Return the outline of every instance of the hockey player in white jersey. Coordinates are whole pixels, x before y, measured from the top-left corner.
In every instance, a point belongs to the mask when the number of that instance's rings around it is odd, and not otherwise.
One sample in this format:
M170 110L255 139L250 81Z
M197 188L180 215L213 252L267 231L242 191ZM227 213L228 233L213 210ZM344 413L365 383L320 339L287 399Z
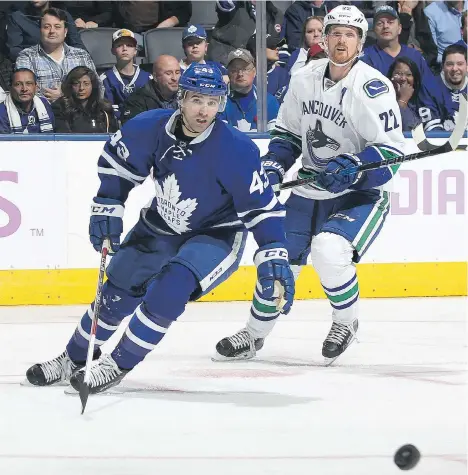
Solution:
M100 187L91 207L90 238L94 248L100 252L104 239L111 239L111 249L115 254L107 270L108 279L103 288L93 356L98 360L90 369L90 394L98 393L118 384L163 338L171 325L184 311L187 302L208 293L231 275L238 268L249 229L260 246L255 255L258 273L258 287L263 299L276 308L274 287L278 281L284 290L283 310L286 314L290 310L294 294L294 281L284 244L284 207L276 198L263 169L258 148L246 135L225 124L216 115L225 107L227 90L220 71L214 66L194 63L187 68L179 83L179 111L154 110L143 113L131 120L106 143L98 162ZM33 365L26 373L30 384L45 386L68 380L76 390L84 380L84 364L90 339L90 330L95 307L93 302L82 318L62 354L49 361ZM150 205L142 210L139 221L120 245L124 204L131 189L144 181L150 173L155 183L155 196ZM132 317L121 339L111 354L100 355L99 347L109 339L127 315Z
M272 184L282 181L284 174L302 153L302 167L298 173L299 179L316 175L316 180L309 185L294 188L286 204L286 228L289 259L296 278L309 255L332 308L332 326L323 343L322 352L327 362L331 362L343 352L354 339L358 328L358 311L359 289L355 266L381 230L389 210L389 196L381 187L397 172L395 166L352 175L340 175L340 170L401 155L404 145L399 109L392 84L379 72L358 59L366 37L367 23L363 14L355 6L341 5L329 12L324 19L323 40L328 58L311 62L294 74L271 135L268 154L261 158ZM252 358L263 345L263 341L273 328L279 313L265 304L256 292L246 328L231 337L224 338L216 346L218 359Z

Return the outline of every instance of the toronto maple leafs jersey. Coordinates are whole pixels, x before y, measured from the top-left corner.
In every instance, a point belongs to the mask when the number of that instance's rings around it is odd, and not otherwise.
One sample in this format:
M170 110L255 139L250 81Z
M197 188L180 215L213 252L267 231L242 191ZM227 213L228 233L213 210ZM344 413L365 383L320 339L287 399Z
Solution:
M361 163L384 161L388 158L402 155L404 146L400 112L393 87L390 81L380 73L361 61L357 61L345 78L335 83L329 80L325 75L329 62L328 58L311 62L302 68L292 76L289 88L280 109L275 128L272 132L269 147L269 152L264 159L278 161L287 171L302 153L302 168L299 172L299 178L310 176L316 172L324 170L331 158L341 154L353 154L355 160ZM341 194L360 189L367 189L379 187L391 179L398 167L384 167L363 174L356 184ZM331 193L312 183L310 185L294 188L293 193L309 198L318 199L333 198L340 195Z
M115 199L125 203L131 189L136 185L141 184L151 172L155 187L155 197L146 209L142 210L141 217L151 230L159 234L175 234L196 233L225 228L246 228L252 232L259 246L276 241L281 242L285 240L283 225L285 213L284 207L277 199L269 183L260 160L259 150L249 137L216 119L205 132L188 142L176 138L174 131L180 112L157 109L145 112L130 120L106 143L98 162L98 171L101 183L97 196Z
M445 97L445 99L450 115L455 116L459 109L460 103L460 93L467 94L468 77L465 77L460 89L452 89L448 84L445 79L443 71L437 78L438 85L443 92Z
M135 72L133 76L121 75L115 65L113 68L106 71L100 76L104 87L104 97L112 103L115 114L117 118L120 118L120 107L129 95L137 89L143 87L148 82L151 77L149 73L140 69L139 66L135 65Z

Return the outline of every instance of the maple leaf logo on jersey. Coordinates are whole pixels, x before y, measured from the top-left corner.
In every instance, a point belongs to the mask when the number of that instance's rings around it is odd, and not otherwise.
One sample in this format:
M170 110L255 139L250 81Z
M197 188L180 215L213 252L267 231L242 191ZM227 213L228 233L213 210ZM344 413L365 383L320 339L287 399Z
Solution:
M190 231L189 223L189 219L197 207L198 204L196 199L187 199L179 201L181 194L177 180L174 174L169 176L162 182L162 188L156 180L155 183L158 213L162 217L169 227L179 234Z

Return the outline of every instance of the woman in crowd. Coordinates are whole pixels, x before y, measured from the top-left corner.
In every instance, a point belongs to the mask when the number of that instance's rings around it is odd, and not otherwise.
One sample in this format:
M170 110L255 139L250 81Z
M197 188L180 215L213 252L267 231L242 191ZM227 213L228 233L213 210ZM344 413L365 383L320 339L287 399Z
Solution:
M304 23L302 34L302 47L292 52L287 66L292 74L292 73L306 64L308 52L311 46L316 44L320 44L322 40L323 22L323 18L318 16L310 16Z
M56 120L56 133L112 133L118 131L118 124L113 114L112 105L106 100L100 98L100 86L98 78L94 71L84 66L78 66L71 70L65 79L62 85L63 96L52 104L53 109Z
M424 126L424 131L440 130L444 130L443 123L447 118L447 111L444 105L439 103L421 88L421 74L415 62L406 57L398 57L390 67L388 75L394 86L403 122L402 126L404 131L409 131L422 122ZM389 123L389 128L393 125Z

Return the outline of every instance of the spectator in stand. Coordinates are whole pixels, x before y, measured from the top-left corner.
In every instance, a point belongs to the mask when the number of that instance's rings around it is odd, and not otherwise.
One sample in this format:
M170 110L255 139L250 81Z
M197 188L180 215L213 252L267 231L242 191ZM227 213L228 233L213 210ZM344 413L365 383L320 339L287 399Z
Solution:
M215 65L222 73L224 81L228 84L229 80L227 70L221 63L214 61L206 61L205 58L208 49L207 36L205 29L199 25L188 25L182 33L182 44L186 57L180 61L181 74L185 71L191 63L195 62L201 64Z
M37 91L37 81L35 75L31 70L25 69L18 69L13 73L11 83L10 94L7 95L5 100L0 106L0 133L5 134L54 133L54 116L51 107L46 99L36 95Z
M321 59L327 58L327 54L323 48L321 44L313 44L309 49L307 56L306 64L307 64L311 61Z
M416 49L422 53L431 69L437 69L437 47L433 39L428 19L424 12L425 2L416 0L401 0L397 2L393 2L399 13L399 18L401 25L401 32L398 39L400 43Z
M102 27L108 27L112 26L112 1L67 1L65 7L72 17L77 28L84 29Z
M154 109L177 109L178 105L177 100L177 94L179 81L181 73L180 66L178 60L172 56L166 55L162 55L157 58L153 64L153 79L147 82L145 86L137 90L127 98L122 107L121 121L123 123L143 112Z
M257 131L257 94L254 82L256 74L255 62L251 54L246 49L239 49L230 53L228 57L228 72L230 80L230 93L227 100L226 108L220 115L221 119L239 130L245 132L253 132ZM275 123L279 108L278 102L272 94L267 93L267 127L269 131L274 128Z
M112 104L115 116L118 120L121 115L121 108L125 100L136 90L142 87L151 79L151 75L145 71L141 70L134 62L137 52L137 41L133 32L126 29L121 29L113 33L112 52L117 59L116 65L111 69L103 73L100 77L104 87L104 97Z
M445 94L447 107L450 115L454 116L459 109L460 93L467 93L468 78L467 75L467 48L458 43L453 45L448 46L444 52L442 58L442 71L438 79L439 85ZM447 121L444 125L445 130L451 130L454 126L454 122Z
M217 0L216 10L218 17L218 21L213 29L209 45L208 54L210 59L221 63L227 66L228 56L230 53L238 48L245 48L247 42L256 29L256 1L241 1L233 0L221 1ZM266 1L266 32L272 35L282 33L283 18L283 13L270 1Z
M438 104L429 100L427 96L421 94L421 74L416 63L410 59L403 56L397 58L391 66L389 70L388 75L394 86L402 118L402 122L403 131L407 131L412 129L422 121L425 131L444 130L443 123L446 118L446 111L440 108Z
M16 68L27 68L33 71L36 75L40 93L51 102L55 101L62 95L61 86L62 81L72 69L78 66L86 66L95 71L95 67L90 56L85 50L69 46L64 42L68 32L66 25L68 17L64 11L56 8L51 8L43 12L41 19L41 38L39 44L25 49L19 53L16 63Z
M0 51L0 89L3 90L3 94L1 92L0 93L0 101L1 103L4 99L3 95L5 93L10 89L11 83L11 78L13 70L13 66L10 60Z
M289 6L284 15L284 22L285 28L284 35L287 41L288 46L293 49L302 48L304 45L303 41L304 37L304 23L311 17L325 17L326 14L341 3L336 1L312 0L314 1L296 1L291 5ZM304 55L304 60L305 62L306 55ZM311 46L308 44L307 49Z
M301 47L292 52L287 65L287 68L290 74L305 65L309 49L313 45L322 43L323 21L323 17L313 16L307 18L303 26L301 38Z
M282 101L290 79L289 72L285 65L279 62L279 49L285 41L284 38L280 39L279 35L273 35L267 34L266 41L267 73L267 92L274 96L281 105ZM247 43L246 49L250 52L254 59L256 56L256 34L254 34Z
M182 27L187 25L192 14L192 6L190 1L114 1L113 4L113 11L114 23L119 26L140 34L151 29L156 28Z
M462 39L456 43L460 44L466 48L467 47L468 39L467 40L468 34L468 28L467 21L468 11L465 10L462 15L461 22L461 29Z
M22 9L12 12L8 15L7 32L7 47L12 61L15 62L19 54L23 49L31 47L38 44L41 39L41 21L43 13L51 8L51 2L47 1L35 0L26 3ZM67 32L65 41L70 46L85 50L85 47L80 37L72 17L68 12L64 12L64 21Z
M429 25L431 30L433 39L437 46L438 52L437 60L440 65L444 50L450 45L462 40L461 31L461 19L463 10L467 10L464 0L457 1L434 1L424 9L424 11L429 21Z
M70 71L63 83L63 96L52 104L55 117L57 133L80 133L84 134L93 133L115 133L118 129L118 123L113 113L112 106L107 100L101 98L100 83L97 75L95 71L85 66L79 66Z

